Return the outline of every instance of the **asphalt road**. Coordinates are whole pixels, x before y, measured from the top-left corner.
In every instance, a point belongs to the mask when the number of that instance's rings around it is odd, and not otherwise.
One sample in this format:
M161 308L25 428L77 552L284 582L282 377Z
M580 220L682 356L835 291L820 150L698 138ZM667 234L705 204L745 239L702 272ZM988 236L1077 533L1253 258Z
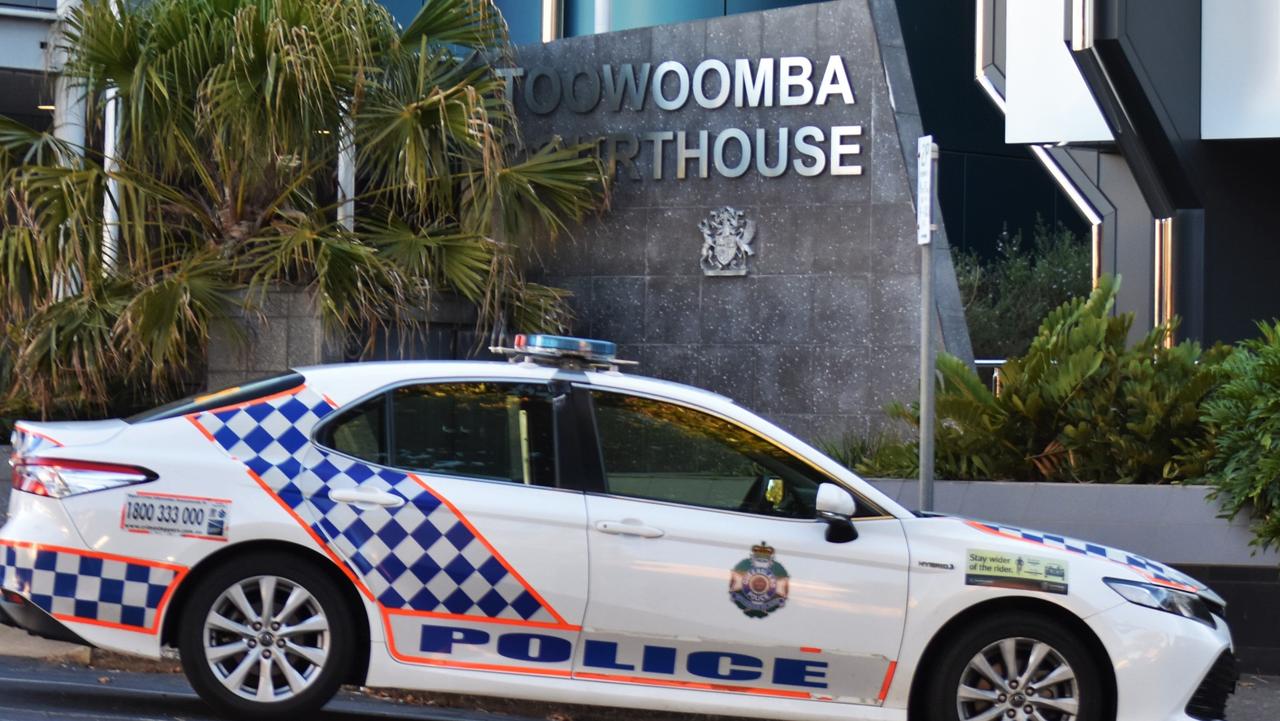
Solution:
M206 708L179 674L133 673L68 667L42 662L0 656L0 721L222 721ZM359 719L413 719L419 721L533 721L524 717L411 705L369 698L345 691L322 712L309 721L355 721ZM1280 677L1246 677L1228 710L1228 721L1276 721L1280 716Z
M62 666L36 661L0 656L0 721L226 721L221 717L215 716L195 694L181 674L116 672ZM477 719L513 721L532 721L519 717L417 706L369 698L344 691L320 713L306 721L355 721L359 719L412 719L416 721L473 721Z

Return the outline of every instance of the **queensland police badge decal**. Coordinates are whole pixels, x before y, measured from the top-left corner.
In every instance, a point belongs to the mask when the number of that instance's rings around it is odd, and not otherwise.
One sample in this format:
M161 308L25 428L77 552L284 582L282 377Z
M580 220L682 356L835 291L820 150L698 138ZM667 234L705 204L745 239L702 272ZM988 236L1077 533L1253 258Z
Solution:
M729 595L734 604L743 611L746 616L753 618L763 618L784 606L789 592L789 577L785 568L774 559L775 550L763 542L752 547L750 557L741 561L732 568L729 589Z

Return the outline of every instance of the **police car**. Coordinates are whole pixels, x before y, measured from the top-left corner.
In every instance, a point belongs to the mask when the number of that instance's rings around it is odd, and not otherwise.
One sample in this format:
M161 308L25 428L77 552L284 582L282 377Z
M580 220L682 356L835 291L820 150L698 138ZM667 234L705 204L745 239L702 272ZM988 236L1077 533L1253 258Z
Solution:
M912 513L798 439L726 398L694 388L618 372L612 344L548 336L519 337L512 362L395 362L315 367L176 403L123 420L17 424L9 521L0 530L1 617L35 633L151 658L176 647L192 686L211 704L234 718L292 718L322 706L343 683L762 718L1129 721L1219 718L1236 677L1223 601L1203 585L1160 563L1085 541L979 521Z

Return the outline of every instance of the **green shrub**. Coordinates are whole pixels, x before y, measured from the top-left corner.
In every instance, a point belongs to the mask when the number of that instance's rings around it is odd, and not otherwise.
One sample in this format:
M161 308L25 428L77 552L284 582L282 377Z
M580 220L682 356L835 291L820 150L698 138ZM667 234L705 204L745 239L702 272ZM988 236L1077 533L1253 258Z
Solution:
M1213 496L1221 502L1224 518L1232 518L1248 507L1254 517L1254 544L1264 549L1280 544L1280 321L1259 324L1263 337L1242 342L1223 366L1227 379L1203 405L1203 420L1212 432L1212 457L1202 480L1214 486Z
M1119 281L1104 277L1089 297L1070 300L1046 316L1025 355L1010 359L1002 370L999 394L992 391L967 364L944 353L938 357L936 475L941 478L1144 483L1173 482L1201 475L1209 452L1208 436L1199 411L1200 402L1219 383L1222 359L1230 350L1220 346L1205 353L1193 341L1166 347L1174 326L1158 326L1131 347L1126 346L1133 315L1112 315ZM918 473L917 440L886 444L856 466L865 475L908 477ZM918 430L919 407L892 404L887 412Z
M1091 253L1088 242L1060 224L1053 228L1038 220L1029 243L1025 241L1020 233L1000 238L995 259L985 260L971 252L958 252L955 257L956 273L975 357L997 359L1020 355L1026 351L1042 320L1050 311L1071 299L1088 295L1091 287L1090 269Z
M824 454L847 468L854 469L869 459L876 457L883 453L886 446L895 442L889 437L882 434L867 436L863 436L853 433L848 433L837 440L818 441L817 445Z

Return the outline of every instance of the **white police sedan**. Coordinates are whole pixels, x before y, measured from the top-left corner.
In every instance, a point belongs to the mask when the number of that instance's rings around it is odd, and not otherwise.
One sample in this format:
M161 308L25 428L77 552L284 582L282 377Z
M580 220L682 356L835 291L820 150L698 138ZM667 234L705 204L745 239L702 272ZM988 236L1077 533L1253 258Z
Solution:
M1193 580L1160 563L1083 541L976 521L913 514L808 445L723 397L689 387L616 372L610 344L545 336L518 338L516 363L402 362L316 367L181 402L124 420L17 425L10 518L0 531L1 618L36 633L153 658L176 646L191 684L208 702L235 718L294 718L325 703L342 683L764 718L1080 721L1220 719L1236 676L1222 599Z

